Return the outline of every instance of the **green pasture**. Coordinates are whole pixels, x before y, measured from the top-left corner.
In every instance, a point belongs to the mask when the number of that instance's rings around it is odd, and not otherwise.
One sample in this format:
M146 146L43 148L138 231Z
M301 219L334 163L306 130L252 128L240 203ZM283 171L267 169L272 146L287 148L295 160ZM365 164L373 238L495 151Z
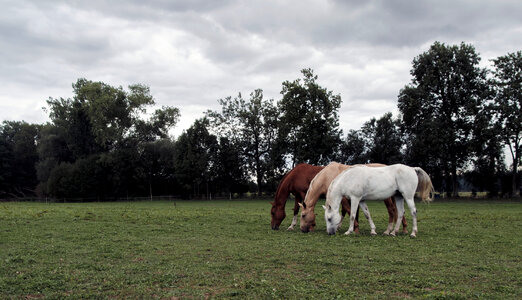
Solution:
M314 233L303 234L299 231L270 230L269 200L201 201L50 204L12 202L0 203L0 299L68 298L169 298L173 299L232 298L314 298L318 299L347 298L522 299L522 205L520 201L488 202L484 200L435 202L430 204L417 203L420 232L415 240L404 234L397 237L370 236L368 222L362 218L360 236L326 235L322 208L317 207L318 227ZM379 233L385 230L387 219L385 205L380 202L370 202L369 206ZM289 225L293 203L289 203L282 229ZM342 233L348 228L345 222Z

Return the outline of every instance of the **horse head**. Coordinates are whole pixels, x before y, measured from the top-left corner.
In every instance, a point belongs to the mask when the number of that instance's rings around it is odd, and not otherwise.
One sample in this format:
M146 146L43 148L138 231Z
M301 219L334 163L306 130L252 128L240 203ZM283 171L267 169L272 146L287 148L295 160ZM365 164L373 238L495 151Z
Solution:
M307 233L308 232L313 231L316 225L315 220L314 207L312 206L308 206L308 207L303 203L304 204L300 204L302 210L301 214L300 223L300 228L303 233Z
M281 223L286 216L285 210L284 207L278 206L275 202L271 202L272 206L271 211L271 228L274 230L278 230Z
M323 207L325 211L325 217L327 228L327 234L332 235L336 233L338 226L341 220L341 217L338 211L338 209L334 209L329 205L331 204L326 204L326 207L324 204Z

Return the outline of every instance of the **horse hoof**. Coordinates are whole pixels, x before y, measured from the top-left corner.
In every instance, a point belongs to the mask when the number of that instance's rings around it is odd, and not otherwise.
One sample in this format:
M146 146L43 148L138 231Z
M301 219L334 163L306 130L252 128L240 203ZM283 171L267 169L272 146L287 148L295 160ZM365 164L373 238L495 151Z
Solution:
M288 227L287 230L289 231L293 231L294 229L294 227Z
M412 238L416 238L416 236L413 232L410 236Z
M382 233L384 234L382 235L388 236L391 234L387 231L386 231Z
M371 236L375 236L378 234L375 232L371 232Z
M391 232L390 235L391 236L395 237L396 236L395 232Z

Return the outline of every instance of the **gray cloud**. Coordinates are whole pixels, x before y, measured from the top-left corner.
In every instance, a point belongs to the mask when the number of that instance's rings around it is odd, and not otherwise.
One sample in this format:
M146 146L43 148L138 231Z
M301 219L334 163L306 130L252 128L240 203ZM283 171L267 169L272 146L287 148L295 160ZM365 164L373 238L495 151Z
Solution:
M519 50L522 43L522 5L517 1L299 1L145 1L36 1L6 1L0 14L0 120L11 119L41 122L47 119L41 109L48 97L71 97L71 84L79 77L102 81L116 86L140 83L148 84L159 105L172 105L180 108L182 115L176 134L187 128L208 109L217 109L217 99L242 93L247 96L255 88L263 88L266 98L280 99L281 82L299 78L301 69L311 67L319 77L319 83L343 98L340 114L342 130L358 129L363 122L395 109L397 93L410 79L409 72L413 58L426 50L436 40L451 44L463 42L474 44L486 64L492 58Z

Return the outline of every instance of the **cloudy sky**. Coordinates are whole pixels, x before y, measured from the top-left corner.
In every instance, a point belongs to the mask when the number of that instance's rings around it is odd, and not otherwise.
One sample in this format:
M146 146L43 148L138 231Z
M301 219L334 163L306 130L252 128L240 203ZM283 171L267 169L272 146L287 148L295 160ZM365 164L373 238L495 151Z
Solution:
M400 89L410 81L411 63L414 57L426 51L435 40L450 44L468 43L474 45L481 57L483 66L489 66L490 59L522 49L522 4L521 0L463 1L324 1L314 0L278 1L202 0L106 1L0 0L0 120L23 120L33 123L43 123L49 119L43 109L48 98L72 98L71 84L81 77L127 88L128 84L141 83L149 86L158 106L168 105L178 107L183 115L173 134L177 136L208 109L220 109L216 100L242 92L244 96L258 88L263 89L266 98L280 99L281 82L301 78L300 70L311 67L319 77L318 84L342 96L343 101L340 111L341 130L357 129L372 117L379 117L389 111L396 113L397 97Z

